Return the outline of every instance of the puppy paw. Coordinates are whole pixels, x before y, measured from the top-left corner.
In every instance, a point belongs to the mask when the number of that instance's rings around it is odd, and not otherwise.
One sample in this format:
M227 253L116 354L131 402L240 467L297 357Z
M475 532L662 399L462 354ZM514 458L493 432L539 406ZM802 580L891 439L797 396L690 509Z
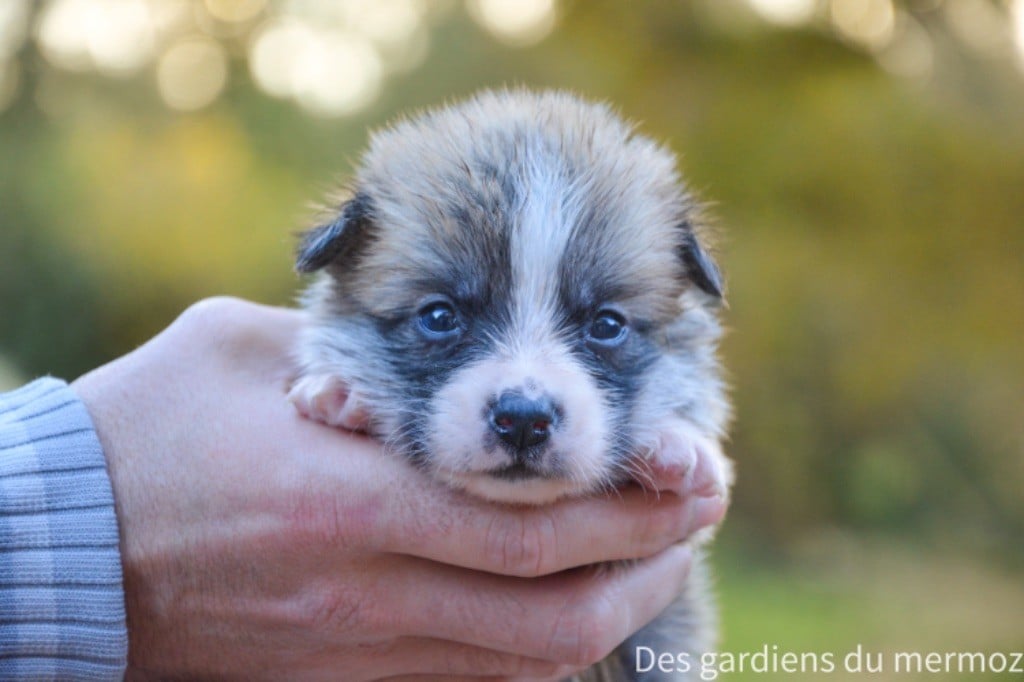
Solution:
M733 481L732 464L724 454L718 441L703 435L690 425L680 422L668 426L660 431L657 446L652 448L647 458L647 463L651 470L652 479L661 490L667 489L682 495L695 495L699 497L728 496L729 489Z
M296 380L287 397L304 417L325 424L350 430L366 430L369 422L369 415L362 400L343 380L334 375L325 374L304 376Z

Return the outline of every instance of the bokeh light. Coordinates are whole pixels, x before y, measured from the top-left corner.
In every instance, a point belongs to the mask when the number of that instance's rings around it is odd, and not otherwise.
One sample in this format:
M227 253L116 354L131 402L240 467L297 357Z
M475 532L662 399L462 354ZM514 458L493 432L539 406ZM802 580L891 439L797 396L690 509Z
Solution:
M943 14L952 33L962 42L977 52L990 57L998 57L1012 47L1011 28L1006 20L1006 14L987 0L948 0L943 7Z
M85 70L92 66L88 53L87 28L99 22L96 15L103 10L87 0L54 0L44 10L38 24L37 33L38 44L44 55L52 64L60 68L74 71Z
M295 69L294 56L300 53L312 38L312 30L303 23L293 19L279 19L264 25L256 35L249 50L249 64L252 75L257 85L265 92L275 97L283 98L292 96L294 92Z
M113 76L131 75L157 58L157 81L162 99L174 108L189 110L203 107L222 93L226 53L235 54L239 44L247 46L250 72L256 85L270 96L291 99L311 113L330 117L350 115L375 102L388 75L409 72L424 63L430 47L429 29L431 18L448 11L448 4L416 0L345 0L329 3L304 0L276 3L260 0L50 0L42 7L36 22L36 39L46 60L58 69L81 72L94 71ZM30 5L22 0L0 5L0 69L4 54L17 48ZM552 0L525 2L512 32L520 36L538 29L538 20L545 34L553 25ZM220 43L219 52L209 43L189 43L183 48L166 49L199 34ZM188 60L203 60L207 66L193 72L198 83L186 87Z
M423 10L422 4L411 0L379 0L371 3L361 3L353 16L354 27L376 42L385 43L403 43L411 39L421 26Z
M27 0L7 0L0 4L0 63L14 55L21 47L27 34L29 8Z
M831 16L833 23L841 35L848 39L872 49L877 49L887 44L892 36L895 20L895 13L891 0L831 0Z
M423 3L415 0L378 0L377 2L363 3L353 18L353 27L372 41L380 54L385 71L395 73L408 72L420 66L426 58L430 43Z
M499 40L507 44L520 47L532 45L546 37L554 28L556 21L556 9L555 0L467 0L467 8L474 19Z
M313 38L294 58L292 73L292 88L295 99L312 113L327 116L343 115L356 112L373 102L380 92L382 73L380 58L371 43L358 34L338 30L313 33Z
M934 66L934 49L928 33L917 20L904 13L899 13L897 18L892 41L875 55L878 62L885 70L897 76L913 79L925 79L931 74Z
M157 72L159 91L166 104L172 108L185 111L198 110L212 103L224 88L227 81L227 56L219 43L207 37L196 37L183 40L173 45L160 57Z
M152 58L154 50L154 39L148 5L140 0L118 0L104 4L104 12L90 29L87 40L88 51L97 69L102 72L111 75L131 74L141 68Z
M149 3L142 0L111 0L99 3L88 0L55 0L46 7L38 26L38 38L41 49L48 60L58 67L76 71L95 69L107 75L130 75L150 62L154 52L154 35Z
M222 21L242 23L254 19L265 9L266 0L205 0L206 9L212 17Z
M748 4L759 16L768 21L783 26L796 26L807 23L813 18L817 8L817 0L748 0Z
M21 78L21 67L15 56L23 44L27 34L29 7L26 0L11 0L0 4L0 111L6 110L17 94Z
M1014 32L1014 39L1017 50L1017 63L1021 70L1024 71L1024 0L1015 0L1012 8L1012 12Z
M372 43L361 35L350 31L318 29L295 19L273 21L261 29L250 46L250 67L255 83L272 96L293 98L312 113L328 116L350 114L372 103L380 91L383 74L381 60Z
M8 63L24 42L30 15L35 9L34 34L43 57L57 69L125 77L157 62L159 96L176 108L199 109L223 93L227 54L245 59L254 85L270 96L290 100L317 116L340 117L363 111L377 100L390 78L422 67L430 52L436 18L452 10L452 3L423 0L287 0L48 0L37 7L27 0L0 1L0 96L16 91L20 66ZM884 71L897 77L921 80L934 72L940 38L935 34L941 25L962 45L989 59L1013 58L1024 71L1024 0L921 0L908 4L885 0L733 0L729 4L708 0L701 6L706 15L742 34L754 24L753 14L777 28L805 27L870 53ZM559 0L464 0L466 13L500 43L525 48L546 38L558 26ZM197 85L185 88L186 73L174 71L175 64L189 56L209 61L211 71L194 71ZM220 44L220 52L207 42L199 51L170 53L168 47L200 34Z

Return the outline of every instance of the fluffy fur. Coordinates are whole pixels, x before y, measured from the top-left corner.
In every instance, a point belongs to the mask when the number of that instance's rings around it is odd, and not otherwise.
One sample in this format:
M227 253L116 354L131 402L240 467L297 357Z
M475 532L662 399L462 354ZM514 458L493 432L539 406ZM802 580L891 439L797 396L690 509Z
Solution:
M644 458L660 458L666 464L692 468L697 446L711 453L723 493L731 482L731 469L719 446L730 413L715 352L720 332L721 277L703 245L698 208L680 180L672 154L620 121L606 106L583 102L567 93L494 92L399 123L374 135L345 201L305 236L298 254L298 270L323 272L304 297L314 322L305 330L299 354L302 372L290 395L303 414L333 425L370 430L401 455L457 488L495 501L536 504L613 487L642 474ZM712 646L714 626L699 568L675 606L633 641L695 655ZM658 679L633 673L629 643L585 679Z

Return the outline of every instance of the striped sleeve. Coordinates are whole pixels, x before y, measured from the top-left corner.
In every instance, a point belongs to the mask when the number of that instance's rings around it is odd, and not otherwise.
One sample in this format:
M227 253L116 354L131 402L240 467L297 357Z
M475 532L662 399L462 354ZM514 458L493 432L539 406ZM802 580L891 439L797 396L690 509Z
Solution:
M87 410L65 382L46 377L0 397L0 679L37 680L120 680L126 671L127 636L118 535L113 498L103 453Z

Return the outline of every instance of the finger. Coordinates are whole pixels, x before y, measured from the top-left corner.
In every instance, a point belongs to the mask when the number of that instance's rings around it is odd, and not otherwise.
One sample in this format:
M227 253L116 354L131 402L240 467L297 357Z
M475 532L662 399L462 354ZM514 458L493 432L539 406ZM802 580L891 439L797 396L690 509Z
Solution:
M564 666L559 668L559 672L552 676L540 677L521 677L509 678L505 676L460 676L416 675L383 678L382 682L496 682L500 680L504 682L562 682L578 672L580 668L571 666Z
M495 676L467 676L429 675L405 675L383 678L382 682L464 682L468 681L477 682L495 682L499 680L506 682L562 682L585 669L579 666L557 666L555 674L541 677L525 676L510 677L501 675Z
M518 677L540 679L564 675L567 667L552 662L466 644L427 637L402 637L381 646L368 645L363 647L362 654L366 656L368 663L378 662L376 678L394 675L443 675L447 679L459 676Z
M676 545L657 555L629 566L616 566L596 571L589 567L535 579L512 578L460 570L408 557L394 559L407 564L388 578L386 592L375 596L377 612L390 614L386 627L415 636L427 636L564 664L589 665L603 658L624 640L664 610L681 593L693 556L685 545Z
M728 505L728 499L719 495L715 495L711 497L706 497L694 498L692 502L693 506L693 513L691 527L693 533L701 529L719 524L725 516Z
M227 296L220 296L202 300L188 307L167 330L171 335L192 336L205 339L214 339L220 342L237 337L244 338L264 338L285 347L296 334L305 316L304 311L263 305Z
M292 434L293 450L277 456L282 481L292 481L301 512L293 515L297 533L310 534L322 548L334 548L348 555L355 548L414 556L456 566L509 576L538 577L585 565L650 556L723 518L726 504L722 498L682 498L673 494L655 494L636 486L626 487L615 497L575 498L540 507L515 507L488 503L454 491L384 449L373 440L313 423L298 416L280 395L267 396L266 412L253 416L268 423L280 421L282 431ZM262 444L255 442L245 445L258 450Z
M598 497L576 498L538 507L516 507L492 504L450 491L426 479L426 474L409 469L398 473L401 480L392 482L397 493L389 497L383 516L380 550L422 557L462 567L510 576L535 577L595 563L648 557L689 536L698 527L707 524L708 512L675 495L654 495L635 487L626 488L613 498ZM411 486L409 479L419 479Z
M169 328L139 350L146 350L149 345L162 345L172 359L177 353L183 356L191 363L206 361L217 362L236 369L247 369L248 373L238 373L243 377L262 379L261 386L281 387L280 379L292 373L291 351L305 318L304 311L262 305L226 296L205 299L188 307Z
M552 676L538 678L534 677L517 677L509 678L508 682L563 682L584 671L588 666L561 666L558 673Z
M565 665L560 665L558 670L554 675L543 677L514 677L510 678L509 682L563 682L584 671L591 666Z
M690 536L695 530L720 521L726 507L722 498L684 498L671 494L657 495L632 485L612 497L575 498L539 507L515 507L490 503L453 491L396 456L386 453L377 442L301 419L283 399L274 399L272 409L288 412L288 423L281 425L294 435L293 455L279 458L284 476L295 480L300 499L310 497L308 529L326 545L349 553L356 544L365 549L415 556L461 567L510 576L535 577L595 563L648 557Z
M326 530L326 544L350 553L354 542L370 550L421 557L446 564L509 576L535 577L585 565L623 559L644 558L688 537L695 529L708 523L708 513L700 506L671 494L656 495L635 486L624 489L615 497L576 498L538 507L517 507L489 503L452 490L366 438L342 432L290 415L289 431L294 434L295 454L281 461L288 478L301 479L303 495L316 497L311 514L325 517L309 522ZM282 400L273 405L291 408Z

